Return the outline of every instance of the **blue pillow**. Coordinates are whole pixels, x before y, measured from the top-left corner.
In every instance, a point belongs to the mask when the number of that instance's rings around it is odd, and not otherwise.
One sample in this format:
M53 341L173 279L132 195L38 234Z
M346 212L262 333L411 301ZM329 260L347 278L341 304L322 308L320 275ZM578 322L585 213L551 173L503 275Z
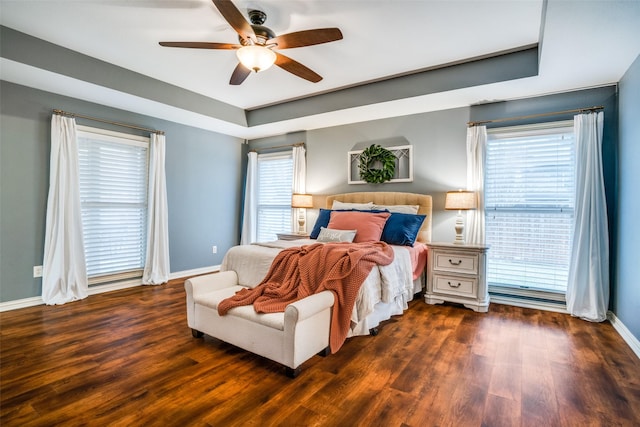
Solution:
M331 210L327 209L323 209L321 208L315 224L311 233L310 234L310 239L317 239L322 227L327 228L329 223L330 219Z
M421 215L398 213L391 213L391 214L386 223L382 233L381 240L389 244L396 245L413 246L420 228L426 217L426 215Z

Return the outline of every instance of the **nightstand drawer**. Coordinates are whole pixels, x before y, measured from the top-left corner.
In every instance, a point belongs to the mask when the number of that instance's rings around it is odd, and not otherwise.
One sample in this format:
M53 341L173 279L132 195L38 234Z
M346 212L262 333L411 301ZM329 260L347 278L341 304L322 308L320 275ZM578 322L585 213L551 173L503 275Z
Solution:
M476 280L474 279L445 276L434 275L433 279L434 283L434 292L436 292L454 295L475 296L475 290Z
M434 270L457 272L471 274L478 274L478 255L457 254L436 252L435 257Z

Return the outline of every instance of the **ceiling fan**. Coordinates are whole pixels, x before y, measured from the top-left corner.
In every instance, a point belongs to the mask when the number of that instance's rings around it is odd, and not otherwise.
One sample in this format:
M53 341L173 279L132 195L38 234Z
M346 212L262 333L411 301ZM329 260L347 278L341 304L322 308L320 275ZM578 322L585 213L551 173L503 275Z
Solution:
M266 20L266 14L258 10L249 10L250 24L232 2L228 0L211 0L225 19L238 34L240 44L234 44L210 42L159 42L161 46L170 47L235 50L240 61L233 72L229 84L234 85L240 85L248 76L252 70L256 72L262 71L274 64L295 75L314 83L320 82L322 77L304 65L276 51L280 49L303 47L335 41L343 38L341 31L337 28L324 28L294 32L277 36L271 29L262 25Z

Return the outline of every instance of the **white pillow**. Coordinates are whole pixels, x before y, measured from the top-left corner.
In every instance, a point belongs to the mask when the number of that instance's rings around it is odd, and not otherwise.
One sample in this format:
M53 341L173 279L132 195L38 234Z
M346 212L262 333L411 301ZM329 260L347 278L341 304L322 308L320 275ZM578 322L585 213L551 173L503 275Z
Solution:
M373 202L363 203L346 203L334 200L332 206L332 210L349 210L353 209L362 210L372 210L374 205L373 206Z
M322 226L316 242L347 242L351 243L354 240L357 230L343 230L329 229Z
M417 214L419 209L419 205L374 205L373 210L387 210L390 212L394 213Z

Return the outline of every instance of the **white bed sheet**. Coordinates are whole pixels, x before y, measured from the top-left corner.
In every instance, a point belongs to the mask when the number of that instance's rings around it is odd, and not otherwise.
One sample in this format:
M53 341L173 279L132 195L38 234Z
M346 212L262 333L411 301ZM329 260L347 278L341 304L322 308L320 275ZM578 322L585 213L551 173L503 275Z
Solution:
M412 280L412 267L409 251L406 247L391 245L394 252L394 261L386 266L375 266L362 285L352 312L351 325L349 336L368 335L370 329L378 326L380 322L388 319L392 316L402 314L408 307L408 302L413 299L413 295L422 288L422 280ZM238 281L240 285L247 286L252 288L259 284L267 274L273 260L282 249L318 243L312 239L291 241L280 240L232 247L225 256L221 265L221 271L234 270L238 275Z

